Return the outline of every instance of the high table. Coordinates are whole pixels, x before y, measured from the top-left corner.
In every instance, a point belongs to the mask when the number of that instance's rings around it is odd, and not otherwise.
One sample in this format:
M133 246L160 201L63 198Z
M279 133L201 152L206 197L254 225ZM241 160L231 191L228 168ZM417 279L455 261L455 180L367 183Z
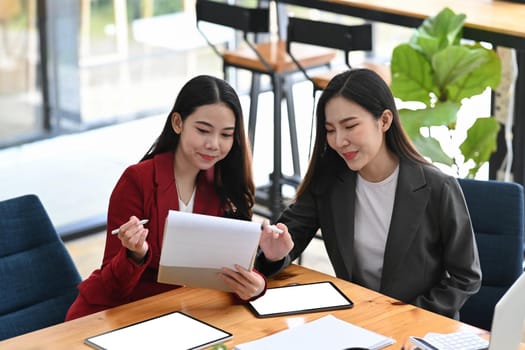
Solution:
M440 332L445 333L463 330L486 336L488 332L460 322L398 301L394 299L343 280L297 265L292 265L268 282L270 287L286 285L292 283L306 283L322 281L331 281L354 302L354 307L350 309L259 319L254 316L247 306L239 303L228 293L218 291L185 287L60 324L0 342L0 349L54 349L89 349L82 343L84 339L91 336L174 311L180 311L232 333L234 338L224 344L230 349L237 344L263 337L288 328L289 324L317 319L328 314L395 339L396 343L385 349L399 349L410 335L422 336L429 332Z
M382 0L273 0L279 3L297 5L365 19L373 21L408 27L418 27L426 17L437 15L443 8L448 7L457 13L465 13L464 37L472 40L488 42L496 46L502 46L516 49L518 68L518 77L516 83L514 106L513 146L514 156L512 168L515 181L525 185L525 98L525 43L525 4L496 0L399 0L386 1ZM498 152L491 158L490 177L495 179L496 171L506 155L503 131L502 129L498 143ZM286 25L286 16L279 16L281 20L279 26L284 29Z

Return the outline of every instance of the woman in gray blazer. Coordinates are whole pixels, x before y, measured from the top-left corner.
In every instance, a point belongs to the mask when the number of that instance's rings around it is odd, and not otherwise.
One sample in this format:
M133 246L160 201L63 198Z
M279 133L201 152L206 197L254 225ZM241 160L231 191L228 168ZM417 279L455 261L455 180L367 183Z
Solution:
M462 192L455 178L443 173L420 155L407 137L402 127L391 91L384 81L373 71L366 69L355 69L338 74L323 92L318 102L316 139L308 170L297 192L295 200L281 215L278 226L286 232L282 235L264 234L260 244L273 245L272 256L259 255L256 261L256 268L267 275L276 274L302 253L320 228L327 252L337 277L359 284L405 302L451 317L459 318L458 312L469 296L477 292L481 283L481 273L477 249L469 215Z

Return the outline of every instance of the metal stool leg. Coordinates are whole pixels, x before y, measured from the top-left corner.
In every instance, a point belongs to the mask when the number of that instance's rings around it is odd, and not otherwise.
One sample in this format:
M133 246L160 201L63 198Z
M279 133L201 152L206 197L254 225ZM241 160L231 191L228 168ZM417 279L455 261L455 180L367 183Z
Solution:
M282 190L281 181L282 177L281 156L281 148L282 144L281 135L281 104L283 96L282 77L276 74L272 75L272 81L274 97L274 147L273 172L271 176L271 181L270 194L269 192L271 218L272 222L276 221L282 209Z
M287 108L289 125L289 129L291 148L293 166L294 176L299 177L301 176L299 154L298 146L297 127L296 129L295 111L293 97L293 87L290 81L285 81L284 86L284 93L287 104Z
M258 99L260 91L260 84L261 76L257 73L253 73L252 75L250 91L250 105L248 125L248 136L251 147L253 153L254 150L256 125L258 105Z

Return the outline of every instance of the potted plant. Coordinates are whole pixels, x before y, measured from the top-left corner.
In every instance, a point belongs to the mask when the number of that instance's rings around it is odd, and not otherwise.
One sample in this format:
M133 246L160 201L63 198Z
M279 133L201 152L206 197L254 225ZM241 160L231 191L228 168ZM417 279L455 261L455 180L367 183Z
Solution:
M494 51L477 43L465 42L462 38L465 15L455 13L447 7L435 16L427 18L415 31L409 42L398 45L393 51L391 63L392 80L391 88L395 97L405 102L418 102L406 104L418 106L409 108L399 108L400 117L409 136L418 150L432 161L454 167L458 176L461 168L468 171L465 177L474 177L482 165L488 161L491 155L496 149L496 140L500 126L493 117L478 117L468 130L466 137L459 147L460 152L451 155L443 150L443 142L448 142L456 130L457 116L464 100L481 94L488 88L496 88L501 78L501 60ZM447 127L448 138L439 140L434 130L438 127Z

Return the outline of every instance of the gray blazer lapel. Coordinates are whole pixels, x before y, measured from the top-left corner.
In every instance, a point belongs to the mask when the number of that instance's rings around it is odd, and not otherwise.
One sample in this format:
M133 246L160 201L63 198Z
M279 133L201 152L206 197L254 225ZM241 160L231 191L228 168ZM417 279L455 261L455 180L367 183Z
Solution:
M409 253L408 248L420 224L419 219L423 217L424 211L430 195L430 188L428 188L426 179L420 165L405 161L401 161L394 205L388 236L385 249L381 286L382 291L388 285L389 281L398 267L402 257Z
M330 195L335 234L336 238L338 242L339 250L350 279L352 275L353 246L354 234L355 191L356 177L356 173L348 170L341 173L335 180L336 182L332 188L332 194Z

